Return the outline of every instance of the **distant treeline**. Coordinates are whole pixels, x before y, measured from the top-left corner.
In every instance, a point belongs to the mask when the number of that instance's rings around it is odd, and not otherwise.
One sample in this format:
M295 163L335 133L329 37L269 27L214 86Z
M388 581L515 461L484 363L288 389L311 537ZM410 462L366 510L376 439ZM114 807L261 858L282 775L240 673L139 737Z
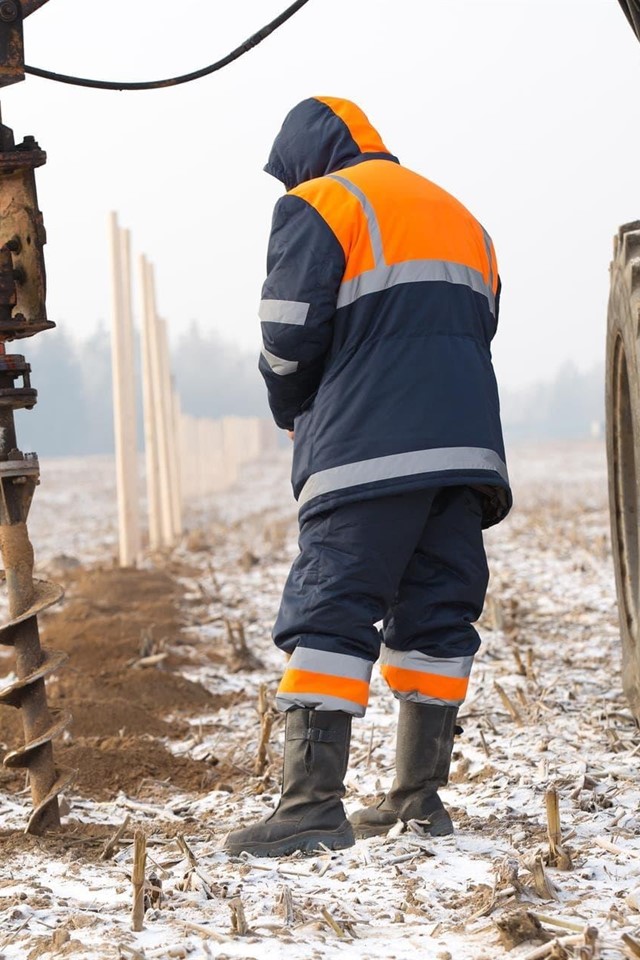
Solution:
M71 338L61 324L56 330L9 346L11 352L24 352L32 367L32 384L38 390L39 400L34 410L18 414L18 439L23 450L34 450L43 456L81 455L113 452L112 396L110 336L106 325L100 325L81 341ZM263 382L257 370L257 357L222 339L214 332L204 332L194 323L172 346L172 365L184 412L193 416L217 418L228 415L270 417ZM517 390L502 391L502 410L507 440L514 441L557 439L578 439L591 436L604 421L604 370L600 367L582 374L572 364L566 364L553 379ZM138 420L140 445L142 441L142 412L139 398Z
M38 391L38 403L32 411L18 413L18 442L23 450L34 450L43 456L81 455L114 452L113 428L110 333L103 323L81 341L71 338L61 325L55 330L9 346L9 352L23 352L32 368L32 384ZM270 417L265 397L264 385L257 369L257 357L221 339L213 332L202 333L195 322L172 347L172 366L184 413L200 417L218 418L229 415ZM138 437L142 445L141 385L138 384Z
M600 364L588 371L582 373L570 362L562 366L553 378L517 390L503 391L501 399L505 434L508 441L567 440L603 435L605 415L604 398L604 366Z

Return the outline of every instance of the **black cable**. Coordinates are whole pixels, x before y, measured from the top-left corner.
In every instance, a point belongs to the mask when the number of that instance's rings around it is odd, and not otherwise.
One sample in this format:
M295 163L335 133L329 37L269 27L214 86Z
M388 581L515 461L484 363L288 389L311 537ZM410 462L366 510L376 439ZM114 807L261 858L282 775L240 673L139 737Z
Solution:
M251 50L294 15L309 0L296 0L275 19L252 35L243 43L217 62L194 72L164 80L141 82L121 82L96 80L74 77L26 65L24 69L26 73L46 79L79 86L112 90L144 90L164 88L190 82L218 71Z

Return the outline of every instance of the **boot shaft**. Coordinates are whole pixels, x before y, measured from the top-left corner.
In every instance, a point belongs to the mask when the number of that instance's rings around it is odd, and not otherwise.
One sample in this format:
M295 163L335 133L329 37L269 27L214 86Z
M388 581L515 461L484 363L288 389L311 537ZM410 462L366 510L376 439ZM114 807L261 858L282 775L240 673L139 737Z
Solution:
M458 707L444 706L401 700L397 731L396 766L396 777L384 804L385 808L393 809L404 819L421 819L443 807L437 792L438 788L447 785L455 735Z
M341 800L344 794L343 782L347 766L352 716L341 713L300 709L287 712L285 723L285 746L282 794L278 808L264 820L230 834L225 844L227 852L237 855L244 851L256 856L282 856L298 851L309 853L319 849L321 845L330 849L341 849L354 844L353 830L347 819Z
M345 794L344 781L348 763L352 716L336 711L320 711L297 709L286 712L283 783L279 814L299 812L309 804L337 803Z

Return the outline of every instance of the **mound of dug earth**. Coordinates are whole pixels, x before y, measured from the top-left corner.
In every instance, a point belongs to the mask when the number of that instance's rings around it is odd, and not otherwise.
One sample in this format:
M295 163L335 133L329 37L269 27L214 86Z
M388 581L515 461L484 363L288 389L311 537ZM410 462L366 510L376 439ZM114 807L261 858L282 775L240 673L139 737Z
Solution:
M201 685L187 680L178 672L182 662L179 651L182 588L167 572L155 570L81 569L67 574L65 602L41 619L42 646L69 653L69 663L47 684L50 707L72 711L73 722L68 735L54 743L57 764L79 770L73 791L97 799L109 799L121 791L136 797L148 796L161 783L190 791L208 790L220 783L228 784L236 774L212 757L203 762L173 755L158 738L178 738L188 732L187 717L212 713L229 703L229 696L214 696ZM0 705L0 758L23 741L20 711ZM24 787L24 774L0 767L0 789L11 791Z

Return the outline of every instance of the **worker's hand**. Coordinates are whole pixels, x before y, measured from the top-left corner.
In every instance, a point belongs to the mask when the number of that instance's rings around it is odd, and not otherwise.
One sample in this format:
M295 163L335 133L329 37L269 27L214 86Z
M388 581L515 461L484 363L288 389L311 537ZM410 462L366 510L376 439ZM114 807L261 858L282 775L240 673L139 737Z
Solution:
M287 434L290 440L293 442L294 440L295 435L293 430L287 430Z

